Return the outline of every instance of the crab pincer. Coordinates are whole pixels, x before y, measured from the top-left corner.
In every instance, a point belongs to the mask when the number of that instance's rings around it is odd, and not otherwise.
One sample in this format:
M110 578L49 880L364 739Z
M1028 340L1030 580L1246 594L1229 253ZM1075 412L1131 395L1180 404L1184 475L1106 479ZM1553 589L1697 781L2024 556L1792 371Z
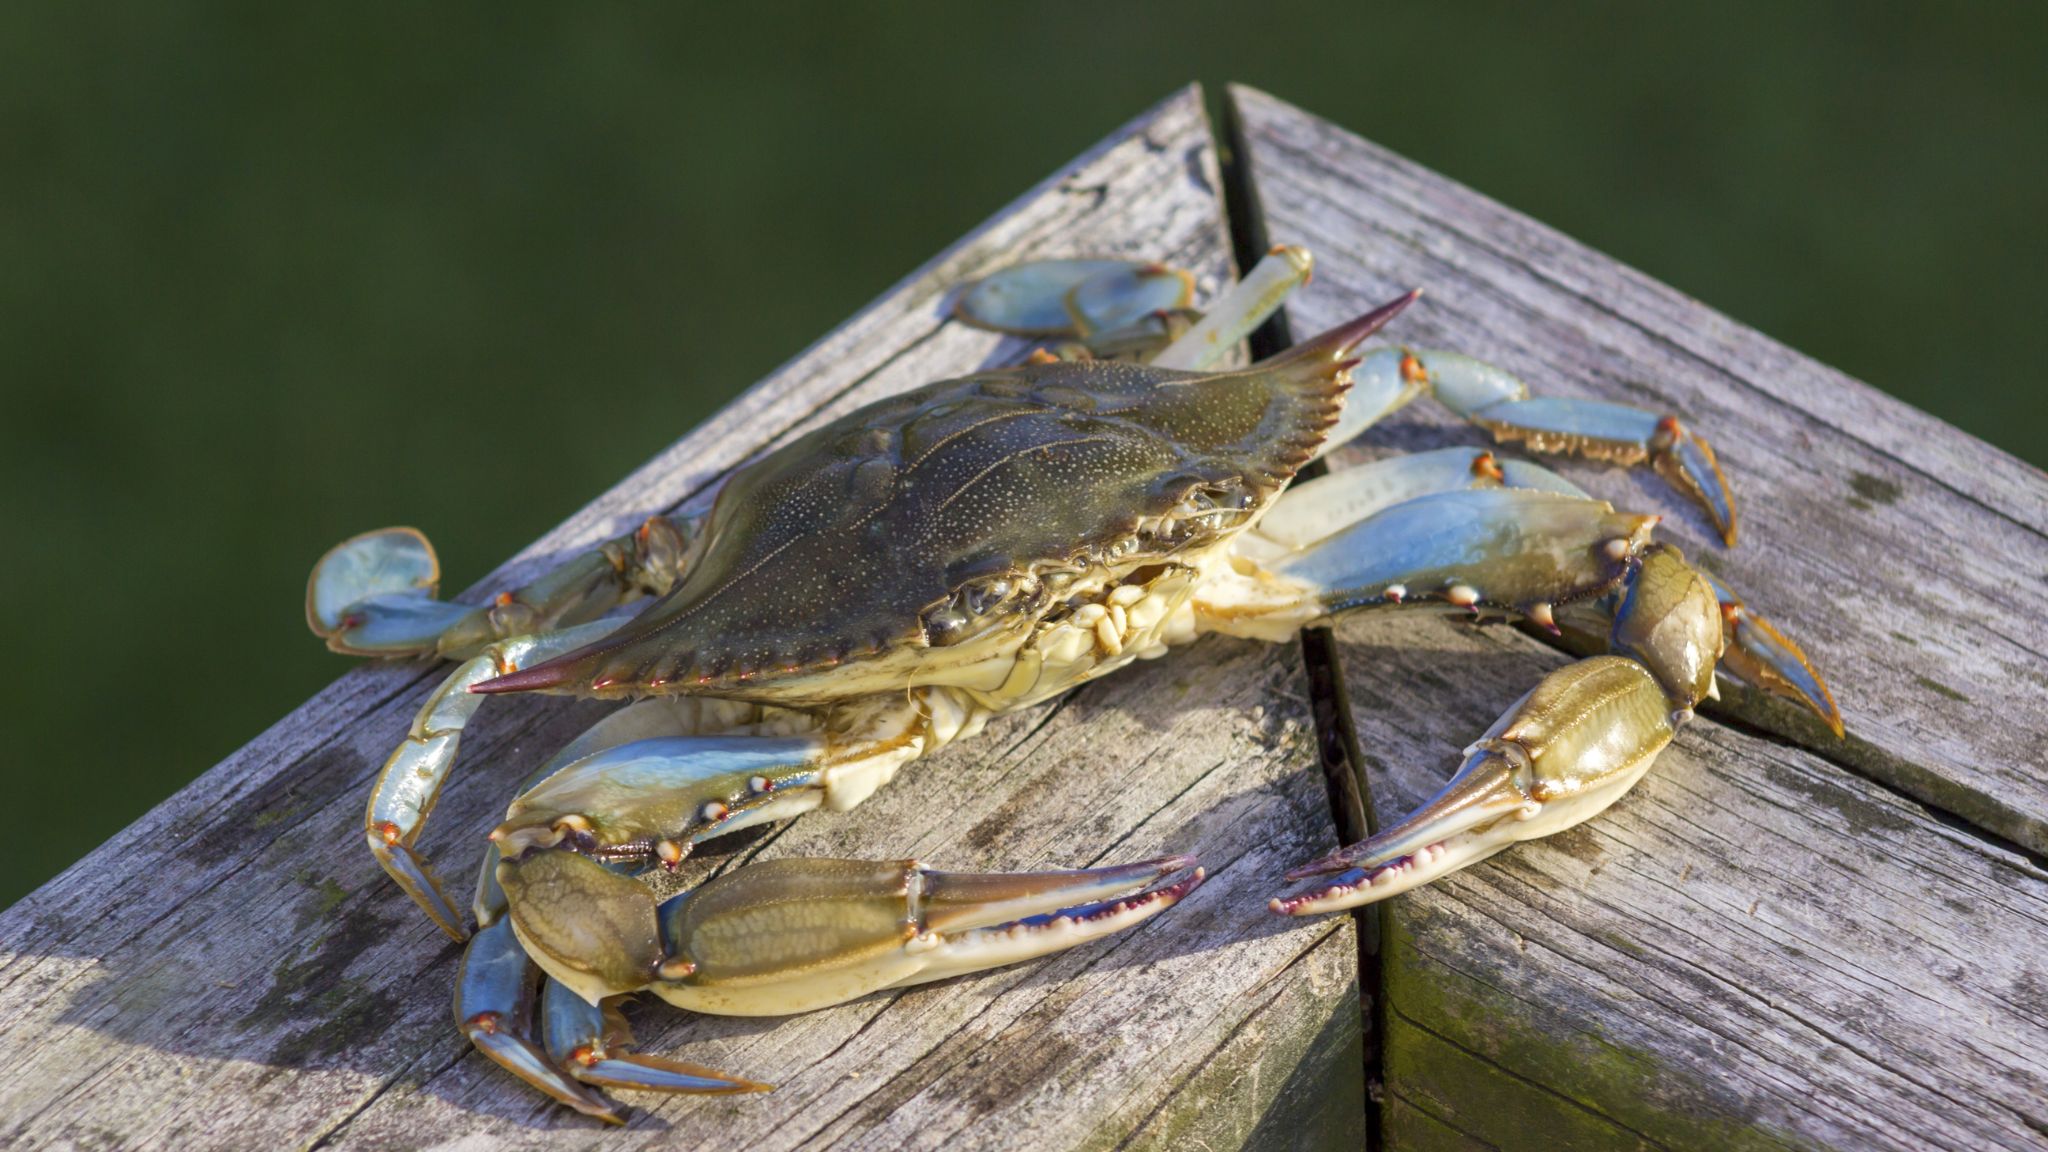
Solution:
M911 861L876 862L817 858L785 858L749 864L659 904L649 887L571 851L540 851L500 865L498 878L510 898L510 921L529 957L588 1003L643 988L682 1008L728 1015L782 1015L838 1004L876 991L971 973L1047 955L1140 923L1177 903L1200 884L1204 874L1191 856L1175 856L1095 869L1005 874L944 873Z
M1273 911L1296 916L1335 911L1373 902L1427 883L1486 858L1519 841L1544 837L1595 816L1631 789L1674 734L1670 706L1658 682L1644 666L1623 656L1603 656L1577 662L1550 674L1472 746L1457 773L1434 797L1392 827L1290 873L1289 880L1312 882L1300 890L1271 900Z

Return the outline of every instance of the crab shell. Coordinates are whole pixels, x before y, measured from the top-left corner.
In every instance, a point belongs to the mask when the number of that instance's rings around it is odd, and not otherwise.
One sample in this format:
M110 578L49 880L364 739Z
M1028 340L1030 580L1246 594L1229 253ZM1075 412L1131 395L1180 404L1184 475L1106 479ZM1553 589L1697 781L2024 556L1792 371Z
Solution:
M1206 374L1103 361L1035 364L940 382L862 407L736 472L714 504L702 553L684 580L630 623L592 646L476 686L479 691L545 690L608 698L687 693L811 706L925 683L959 687L1000 709L1042 698L1115 665L1086 663L1067 674L1016 676L1017 659L1038 633L1126 581L1158 595L1150 644L1233 535L1250 525L1314 452L1339 416L1354 348L1398 307L1366 316L1250 369Z

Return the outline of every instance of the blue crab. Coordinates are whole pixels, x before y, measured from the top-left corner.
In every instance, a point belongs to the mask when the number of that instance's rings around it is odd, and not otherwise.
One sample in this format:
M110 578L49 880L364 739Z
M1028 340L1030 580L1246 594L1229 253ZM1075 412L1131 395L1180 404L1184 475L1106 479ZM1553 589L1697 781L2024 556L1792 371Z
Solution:
M1628 790L1713 687L1717 663L1840 724L1825 685L1788 639L1650 535L1657 518L1618 512L1543 467L1465 448L1423 453L1296 482L1318 455L1425 392L1497 434L1535 448L1657 466L1734 539L1735 504L1708 445L1672 417L1604 404L1538 399L1501 370L1456 354L1363 343L1416 299L1412 293L1247 369L1213 364L1308 277L1307 253L1280 247L1200 315L1186 274L1154 265L1082 260L1019 265L967 288L956 308L966 322L1055 340L1025 364L930 384L845 415L732 474L707 513L651 517L643 526L482 607L436 600L438 561L419 532L394 528L344 541L319 562L308 586L308 622L337 652L458 659L380 775L365 818L368 847L385 870L452 937L468 940L454 1015L478 1049L562 1103L609 1121L623 1116L602 1088L736 1093L762 1084L634 1051L616 1004L642 991L694 1012L787 1014L1064 950L1158 916L1203 880L1187 855L1072 871L966 875L908 862L773 858L664 899L652 883L706 840L815 809L850 809L913 761L1017 709L1213 632L1276 641L1343 612L1395 608L1495 614L1596 639L1608 650L1549 674L1483 735L1442 793L1396 825L1293 872L1271 906L1287 916L1339 911L1382 899L1595 815ZM417 845L469 719L489 696L540 691L629 702L565 747L518 790L485 850L469 927ZM612 610L645 594L655 601L630 619Z

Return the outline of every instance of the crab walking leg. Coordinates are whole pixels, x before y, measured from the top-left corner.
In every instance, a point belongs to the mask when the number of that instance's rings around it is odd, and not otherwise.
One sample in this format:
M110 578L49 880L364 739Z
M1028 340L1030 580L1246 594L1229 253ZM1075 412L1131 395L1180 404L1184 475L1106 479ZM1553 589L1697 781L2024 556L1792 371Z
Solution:
M543 1032L547 1051L555 1065L585 1084L606 1088L621 1088L687 1094L728 1094L772 1090L773 1085L732 1077L701 1065L633 1052L633 1037L615 1002L591 1005L563 984L548 979L542 997Z
M501 922L480 930L465 950L457 982L454 1010L457 1025L479 1051L529 1084L578 1111L617 1125L625 1121L616 1105L574 1080L536 1043L532 1032L537 971L506 922Z
M1737 520L1732 493L1707 440L1687 430L1674 416L1607 402L1553 397L1532 397L1526 384L1500 368L1458 353L1402 347L1378 350L1358 367L1352 403L1364 402L1374 395L1387 395L1389 412L1425 389L1455 413L1491 431L1498 442L1523 441L1536 452L1575 454L1632 467L1648 463L1705 511L1728 547L1736 544ZM1363 428L1346 424L1330 437L1333 444Z
M1687 566L1700 583L1689 595L1693 599L1711 604L1717 611L1720 631L1719 673L1733 674L1761 692L1784 699L1816 715L1839 739L1844 732L1842 717L1826 682L1798 645L1743 602L1718 579ZM1583 651L1604 645L1616 651L1616 613L1627 605L1618 595L1580 604L1558 618L1560 629L1573 646ZM1720 692L1708 682L1696 695L1716 699Z
M308 582L306 613L309 627L335 651L356 656L466 658L493 642L587 622L640 595L664 593L680 574L699 524L694 516L655 516L637 529L569 560L530 583L479 607L436 600L440 569L434 549L425 536L413 528L388 528L358 535L331 549L315 566Z
M467 938L459 915L423 858L413 849L456 757L461 734L485 697L469 692L471 686L521 666L573 650L611 631L617 622L601 621L551 633L499 642L456 668L426 700L408 735L388 758L369 799L365 830L368 847L386 872L456 941Z
M783 1015L834 1005L886 988L991 968L1047 954L1138 924L1175 904L1201 883L1202 872L1187 855L1085 870L1011 874L963 874L930 870L918 862L791 858L749 864L658 905L650 888L573 851L541 851L500 865L500 881L511 901L509 921L529 954L553 977L590 1003L644 987L681 1008L719 1015Z
M1290 551L1312 548L1344 524L1369 518L1398 503L1439 492L1496 487L1521 488L1593 499L1564 478L1530 462L1494 459L1485 449L1451 448L1384 459L1301 482L1284 492L1253 530L1234 545L1240 555L1263 566L1279 566ZM1843 732L1841 716L1827 684L1798 646L1714 577L1696 573L1717 599L1723 627L1720 667L1764 692L1791 701L1814 713L1839 737ZM1612 592L1537 621L1554 632L1562 630L1582 648L1609 644L1619 605L1618 595ZM1718 696L1708 680L1698 695Z
M1824 721L1838 739L1844 735L1843 719L1829 688L1801 649L1768 620L1747 607L1740 598L1717 579L1705 577L1716 596L1726 631L1723 664L1758 690L1784 698L1809 709Z
M1475 612L1484 609L1521 615L1545 625L1552 625L1554 607L1603 595L1617 586L1645 545L1657 518L1617 513L1604 502L1539 490L1488 488L1431 493L1385 508L1306 547L1259 562L1241 553L1235 571L1216 575L1197 590L1194 609L1202 628L1250 637L1284 641L1299 627L1335 614L1367 607L1423 604Z
M1275 246L1240 281L1213 302L1201 320L1150 361L1154 367L1187 370L1208 369L1275 312L1295 289L1306 283L1312 274L1313 257L1305 247Z
M1291 549L1306 547L1330 534L1336 527L1362 520L1397 504L1425 495L1468 488L1521 488L1591 499L1584 491L1549 470L1522 460L1500 460L1485 449L1455 447L1391 457L1329 473L1293 484L1260 519L1254 531L1263 538Z

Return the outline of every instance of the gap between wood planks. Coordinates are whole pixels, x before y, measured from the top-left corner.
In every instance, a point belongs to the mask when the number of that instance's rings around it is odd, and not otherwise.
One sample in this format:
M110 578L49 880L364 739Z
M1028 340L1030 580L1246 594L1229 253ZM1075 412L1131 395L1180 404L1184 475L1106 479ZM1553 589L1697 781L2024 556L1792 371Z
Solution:
M1986 845L2012 853L2048 870L2048 855L2016 842L1981 822L1980 814L1947 809L1925 799L1933 790L1911 788L1914 781L1936 778L1927 767L1851 734L1838 738L1796 706L1722 679L1723 700L1702 702L1700 714L1732 729L1805 752L1868 781L1946 825ZM1336 831L1344 844L1364 839L1381 824L1364 781L1361 752L1332 629L1318 626L1301 632L1304 666L1325 786ZM1271 246L1242 120L1227 87L1208 97L1211 125L1222 174L1220 196L1227 218L1234 255L1240 270L1252 267ZM1363 1021L1368 1149L1382 1146L1383 1041L1388 1009L1380 953L1382 904L1353 910L1358 942ZM1261 359L1287 348L1295 341L1283 308L1248 338L1252 359ZM1517 629L1550 647L1580 657L1588 655L1525 623ZM1328 471L1319 459L1302 470L1303 479Z
M1320 766L1339 843L1348 844L1365 839L1379 823L1371 808L1370 792L1364 785L1361 756L1333 630L1326 626L1303 629L1300 639ZM1226 215L1235 262L1242 271L1251 269L1271 247L1239 116L1226 86L1211 98L1209 118L1222 178L1219 196ZM1366 1149L1382 1148L1382 1085L1386 1003L1380 957L1380 904L1348 912L1354 922L1361 1003ZM1294 343L1284 307L1276 312L1247 338L1254 361L1277 353ZM1302 469L1303 478L1313 478L1329 470L1319 458Z

